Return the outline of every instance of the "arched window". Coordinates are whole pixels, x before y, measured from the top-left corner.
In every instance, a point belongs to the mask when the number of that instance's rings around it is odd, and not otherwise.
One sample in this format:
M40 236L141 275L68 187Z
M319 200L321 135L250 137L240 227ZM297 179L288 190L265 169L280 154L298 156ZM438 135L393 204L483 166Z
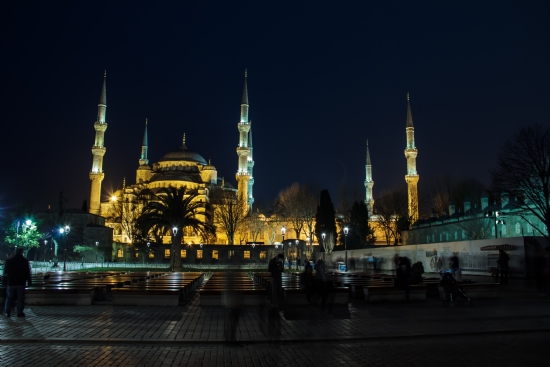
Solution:
M455 240L458 240L458 233L459 232L455 231L455 235L454 236Z
M465 230L462 230L461 235L461 239L465 239L466 237L466 235Z
M533 232L532 227L530 223L527 223L527 231L528 233L532 233Z
M515 228L516 234L520 234L521 232L521 225L520 223L516 223L516 230Z
M428 234L426 237L426 243L429 243L430 241L430 237Z
M505 235L507 234L507 229L506 225L502 225L502 234Z
M443 240L443 235L444 234L440 233L439 240L441 243Z
M447 231L445 234L445 237L446 241L449 241L449 235Z

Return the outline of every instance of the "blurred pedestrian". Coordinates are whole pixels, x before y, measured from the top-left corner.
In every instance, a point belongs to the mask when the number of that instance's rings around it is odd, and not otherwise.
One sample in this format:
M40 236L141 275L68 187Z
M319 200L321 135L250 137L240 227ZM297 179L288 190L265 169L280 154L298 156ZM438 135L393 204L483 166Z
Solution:
M236 334L241 308L241 296L235 284L236 275L232 272L228 272L227 275L228 280L226 289L222 292L222 303L226 310L225 338L227 344L236 344L237 342Z
M499 255L498 260L500 276L500 283L503 284L508 284L509 270L509 259L510 261L508 254L503 250L499 250Z
M310 306L311 304L311 299L313 291L314 285L313 268L309 262L306 262L304 268L304 272L300 274L300 285L301 289L305 292L307 301Z
M546 292L547 296L550 296L550 247L549 245L541 255L545 260L544 269L543 267L543 272L542 272L544 276L546 284Z
M272 307L279 307L279 302L282 289L282 274L284 270L283 262L284 258L284 254L279 254L271 260L268 266L268 270L271 274L272 301L271 303Z
M31 272L29 262L23 255L24 249L22 248L17 248L15 256L7 260L4 269L4 275L7 279L6 300L4 309L7 317L10 317L13 300L17 295L17 317L25 317L24 309L25 295L25 287L27 283L32 286Z
M405 290L406 301L408 301L410 297L410 290L411 268L410 261L405 257L400 257L399 265L396 271L396 275L395 286L404 290Z
M315 279L315 283L317 288L318 294L318 299L321 298L321 314L326 314L325 309L327 304L327 300L329 300L328 305L328 314L330 315L332 311L332 303L329 297L332 292L332 281L327 273L324 261L320 257L315 266L315 272L316 270Z

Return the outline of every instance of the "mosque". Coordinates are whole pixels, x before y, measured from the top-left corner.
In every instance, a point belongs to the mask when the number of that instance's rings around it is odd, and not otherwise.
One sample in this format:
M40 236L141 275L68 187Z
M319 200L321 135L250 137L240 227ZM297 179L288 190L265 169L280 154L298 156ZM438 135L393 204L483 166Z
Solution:
M99 102L97 120L94 125L95 133L95 141L92 147L93 162L89 177L91 181L89 204L89 213L105 218L105 225L113 229L113 239L117 247L115 251L118 257L128 257L124 254L130 251L131 236L120 223L113 219L113 211L123 211L125 216L138 214L140 205L144 205L146 199L140 202L140 198L149 198L161 189L173 187L179 188L184 186L198 194L196 200L207 202L211 202L211 193L217 189L227 191L246 201L250 209L254 202L253 190L254 184L253 168L252 125L249 119L249 106L247 82L247 71L245 70L243 91L240 112L240 119L237 125L239 140L237 149L238 167L236 174L237 189L218 177L217 169L198 153L189 149L184 134L180 148L164 155L156 163L150 163L148 156L149 143L146 119L141 152L136 172L135 184L127 184L125 179L121 190L117 190L108 200L102 200L102 183L105 174L102 168L103 160L106 150L104 143L104 136L107 129L106 116L107 103L106 94L106 75L105 73ZM418 185L419 176L416 170L416 158L418 153L414 140L414 129L409 98L407 94L406 145L405 154L407 162L407 173L405 177L408 186L409 206L409 214L414 220L418 218ZM365 203L372 209L374 204L373 191L374 182L372 174L372 165L367 141L366 154ZM195 233L185 230L185 242L189 245L199 244L205 241ZM268 231L259 232L259 242L270 244L279 239ZM218 230L215 241L218 244L228 244L227 236ZM376 217L373 218L377 234L382 238L384 232L376 226ZM171 242L170 236L165 236L161 242L167 245ZM133 203L129 206L121 206L120 202ZM168 246L164 253L165 257L169 257ZM305 242L305 237L298 240Z

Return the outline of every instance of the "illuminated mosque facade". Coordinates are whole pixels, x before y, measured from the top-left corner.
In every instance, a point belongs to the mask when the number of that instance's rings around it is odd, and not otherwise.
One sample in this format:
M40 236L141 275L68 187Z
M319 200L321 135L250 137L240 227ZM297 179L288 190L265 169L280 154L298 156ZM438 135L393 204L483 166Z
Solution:
M113 240L119 244L131 244L130 234L125 233L124 227L112 220L114 208L117 200L124 200L136 203L138 196L149 198L163 188L179 188L184 186L197 194L196 200L209 202L213 190L219 189L231 192L239 199L247 202L250 210L254 202L253 190L254 184L253 168L252 123L249 119L249 106L247 80L247 72L245 69L244 84L240 109L240 118L238 124L239 141L237 146L238 168L236 174L237 188L233 187L222 178L218 177L217 168L197 152L190 150L184 133L179 149L167 153L156 162L150 163L148 156L149 143L148 134L148 123L146 118L141 151L136 172L135 184L127 184L124 180L122 189L118 190L107 200L102 200L101 189L104 174L102 166L105 153L104 136L107 129L106 114L107 105L106 90L106 73L104 77L98 108L97 120L94 125L95 139L92 149L93 162L89 177L91 181L89 204L89 212L106 218L106 226L113 228ZM418 218L418 185L419 176L416 170L416 159L418 152L414 142L414 129L408 93L407 96L406 143L405 155L407 163L407 173L405 177L408 188L410 218ZM367 140L366 151L365 201L371 214L374 206L372 164ZM185 230L185 242L189 244L198 244L204 241L197 233ZM377 223L375 214L372 218L379 244L385 243L384 232ZM260 233L258 242L271 244L281 236ZM219 244L228 244L227 235L218 229L215 242ZM139 212L138 206L126 207L122 206L119 210ZM170 244L170 235L161 239L164 244ZM286 225L290 231L291 225ZM305 236L301 241L306 241Z

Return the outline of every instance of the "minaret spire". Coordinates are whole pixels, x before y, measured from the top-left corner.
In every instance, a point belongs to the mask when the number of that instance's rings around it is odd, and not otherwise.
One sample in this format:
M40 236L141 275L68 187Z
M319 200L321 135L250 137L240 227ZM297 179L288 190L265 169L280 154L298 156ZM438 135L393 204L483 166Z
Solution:
M139 184L150 181L153 174L151 168L148 164L149 163L148 156L148 119L146 118L145 124L145 128L142 143L141 153L139 161L139 166L136 171L136 183Z
M238 182L238 190L239 200L246 201L250 206L250 197L249 193L251 174L250 162L253 164L251 156L251 149L249 141L249 133L251 126L249 122L248 115L249 104L248 103L247 76L247 69L245 69L245 73L243 93L241 102L240 121L238 125L239 135L239 144L237 148L238 160L238 170L236 174L236 178Z
M107 128L106 119L106 110L107 106L106 101L106 72L105 70L102 89L98 106L98 111L97 120L94 125L94 128L96 132L94 145L92 147L93 162L91 171L89 175L91 181L89 213L100 215L101 189L102 180L104 179L104 173L102 169L103 157L107 148L104 147L104 134Z
M411 224L415 222L419 218L418 195L418 186L419 176L416 169L416 160L418 151L415 145L414 134L414 129L410 104L410 96L407 92L407 108L406 131L406 136L407 140L405 152L405 156L407 160L407 173L405 177L408 188L408 210Z
M142 143L141 156L139 162L140 166L148 165L148 120L146 117L146 124Z
M365 203L367 206L369 214L372 214L373 210L374 201L373 194L373 189L374 183L372 175L372 167L369 148L368 141L367 139L366 144L366 163L365 167L366 171L366 176L364 184L366 190Z

